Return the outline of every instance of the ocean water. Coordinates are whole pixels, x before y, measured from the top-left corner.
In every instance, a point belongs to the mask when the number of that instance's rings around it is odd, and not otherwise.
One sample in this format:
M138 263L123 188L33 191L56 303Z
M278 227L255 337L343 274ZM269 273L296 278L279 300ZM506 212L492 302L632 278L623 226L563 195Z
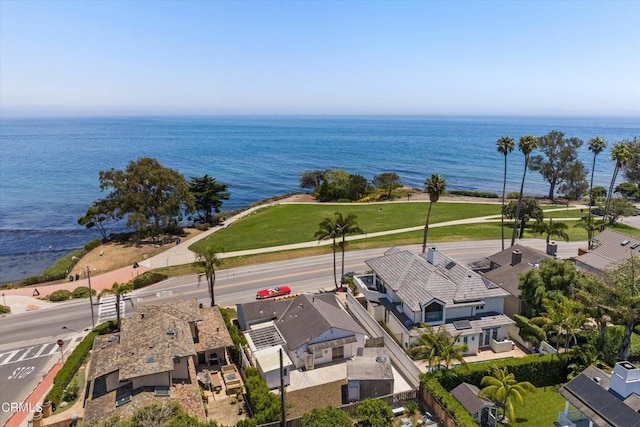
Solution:
M426 177L436 172L446 177L449 190L461 189L502 192L503 157L496 151L495 141L502 136L543 135L553 130L563 131L567 137L578 137L586 142L579 154L588 170L591 166L591 156L586 147L587 140L598 135L611 144L640 135L640 118L430 117L247 117L162 117L98 118L0 119L0 283L19 280L42 271L65 253L100 235L76 224L77 218L83 214L92 201L104 196L99 187L99 170L124 169L128 162L144 156L155 157L165 166L176 169L187 178L207 174L228 185L232 197L224 203L223 209L242 208L267 197L299 190L299 174L305 170L339 168L371 178L381 172L397 172L405 185L422 188ZM523 156L516 150L509 156L507 191L518 191L523 167ZM607 186L613 168L608 151L599 156L594 184ZM525 192L534 195L545 195L549 188L538 173L528 172Z

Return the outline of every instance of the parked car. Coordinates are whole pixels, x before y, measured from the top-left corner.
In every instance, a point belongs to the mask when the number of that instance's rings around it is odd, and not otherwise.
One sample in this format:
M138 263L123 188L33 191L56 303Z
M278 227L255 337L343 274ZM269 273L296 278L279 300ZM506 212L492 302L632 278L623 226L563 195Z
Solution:
M257 292L256 299L263 299L270 298L287 295L291 293L291 288L287 286L280 286L278 287L270 288L261 290Z

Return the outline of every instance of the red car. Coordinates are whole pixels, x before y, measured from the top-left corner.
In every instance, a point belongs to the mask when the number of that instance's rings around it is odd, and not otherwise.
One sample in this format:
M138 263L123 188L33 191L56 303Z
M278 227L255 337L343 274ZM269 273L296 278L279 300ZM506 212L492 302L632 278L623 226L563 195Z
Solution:
M271 298L279 296L287 295L291 293L290 287L286 286L280 286L274 288L264 289L257 292L256 299L262 299Z

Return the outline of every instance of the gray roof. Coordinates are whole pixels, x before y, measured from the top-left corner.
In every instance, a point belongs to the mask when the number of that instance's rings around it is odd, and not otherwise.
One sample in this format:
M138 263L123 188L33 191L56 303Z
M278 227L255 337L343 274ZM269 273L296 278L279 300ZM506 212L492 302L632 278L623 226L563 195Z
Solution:
M525 272L546 258L552 259L553 257L542 252L525 246L516 245L488 257L491 262L499 266L481 275L493 282L497 284L512 295L520 298L519 281L519 275ZM519 249L522 255L522 259L520 263L512 265L512 252Z
M288 298L283 301L278 299L268 299L245 303L236 305L238 318L241 328L246 329L251 325L268 321L275 320L280 317L289 304L285 302L289 300Z
M286 341L290 349L294 350L311 341L332 328L362 334L366 334L362 328L339 304L334 294L329 293L317 295L308 295L304 294L288 300L282 301L288 305L282 315L274 322Z
M390 358L383 347L378 348L365 348L362 356L347 361L347 380L393 380L394 378Z
M640 427L640 414L609 390L609 375L603 371L591 366L586 369L562 387L558 391L565 399L579 410L598 426L603 427Z
M367 260L367 264L385 284L393 290L412 311L420 311L420 305L435 299L441 300L449 307L464 303L475 301L480 301L484 298L508 296L508 293L489 280L482 277L466 266L458 263L441 252L437 252L435 265L428 262L424 256L414 254L408 251L393 248L380 257Z
M495 405L490 400L479 397L478 395L480 391L477 386L464 382L451 390L451 393L470 414L475 414L483 408L486 407L494 407Z
M575 258L578 266L582 263L596 270L604 271L613 267L617 264L628 260L632 254L636 255L640 254L640 239L632 236L609 229L606 229L594 237L594 249L586 253ZM622 242L627 242L623 246Z
M455 319L449 320L441 326L452 336L459 334L462 336L474 335L482 333L483 329L487 329L511 325L515 325L515 321L503 314L491 312L489 313L483 313L472 317L468 317L464 319ZM462 320L466 320L470 323L462 329L458 329L455 325Z

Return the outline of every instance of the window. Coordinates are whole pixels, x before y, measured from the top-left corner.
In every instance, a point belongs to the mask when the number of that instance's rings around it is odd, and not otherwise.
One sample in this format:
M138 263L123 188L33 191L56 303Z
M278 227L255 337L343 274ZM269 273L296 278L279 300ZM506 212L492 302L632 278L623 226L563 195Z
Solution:
M437 302L433 302L424 308L424 314L423 318L424 322L435 322L443 320L443 306Z
M323 351L321 350L315 350L314 353L314 359L318 359L323 357Z
M468 337L466 336L464 336L463 339L464 344L468 344Z

